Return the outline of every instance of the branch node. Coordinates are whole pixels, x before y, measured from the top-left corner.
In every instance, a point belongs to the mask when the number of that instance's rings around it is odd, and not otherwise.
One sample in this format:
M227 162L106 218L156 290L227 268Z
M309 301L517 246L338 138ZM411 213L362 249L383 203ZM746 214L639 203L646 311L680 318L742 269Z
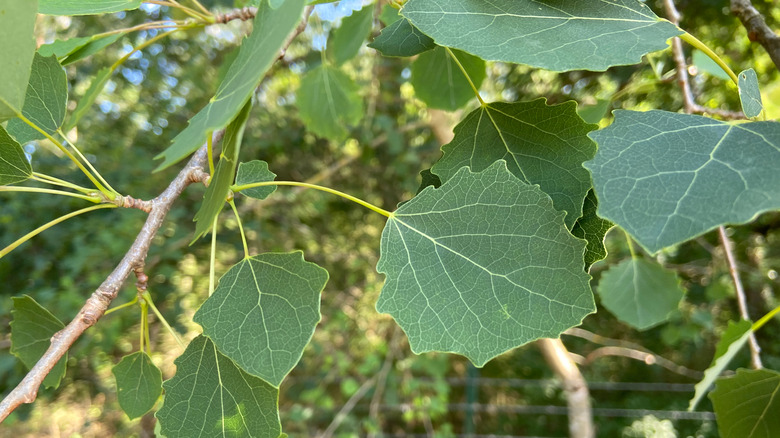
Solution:
M246 21L252 19L256 16L257 12L257 7L245 7L240 9L235 9L229 12L222 14L217 15L215 18L215 22L220 24L224 24L236 19L241 19L239 20Z

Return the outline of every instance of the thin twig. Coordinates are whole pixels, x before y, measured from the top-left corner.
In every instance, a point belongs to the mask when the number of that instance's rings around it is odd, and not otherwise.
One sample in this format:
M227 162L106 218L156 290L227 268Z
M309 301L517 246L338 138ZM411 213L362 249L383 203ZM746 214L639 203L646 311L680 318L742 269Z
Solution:
M750 41L755 41L762 45L769 55L775 65L780 69L780 38L766 23L762 15L752 4L750 0L731 0L730 5L731 12L740 20L747 31Z
M747 119L742 112L731 111L713 108L707 108L696 103L690 84L687 70L688 66L685 57L680 38L676 37L672 39L672 46L673 56L677 69L677 82L682 92L685 112L691 114L713 114L725 119L733 120L736 119ZM681 17L679 12L676 8L673 0L664 0L664 4L668 18L673 24L678 25Z
M364 382L360 387L348 400L342 407L324 432L318 435L318 438L331 438L333 434L354 408L359 400L373 387L377 379L376 376Z
M734 257L732 245L724 227L720 226L718 230L721 242L724 249L737 296L741 317L746 320L750 320L747 308L747 304L744 289L737 270L736 257ZM683 92L685 103L685 109L686 113L695 113L698 105L695 103L688 80L687 69L687 63L684 56L679 38L673 38L672 48L677 69L678 82ZM756 340L754 333L749 334L749 342L751 353L751 361L754 368L758 369L762 368L760 356L760 348ZM670 20L675 24L678 24L681 17L680 13L676 8L673 0L664 0L664 5ZM743 113L741 119L745 119ZM733 7L734 1L731 2Z
M658 365L668 370L695 380L699 380L703 377L703 373L677 364L669 360L655 354L627 348L614 346L607 346L598 348L587 355L585 359L585 364L588 365L601 357L612 356L620 356L641 361L648 365Z
M726 258L732 280L734 284L741 318L745 320L750 320L747 304L746 295L739 274L732 244L724 227L718 227L719 235ZM751 361L753 368L758 369L763 368L762 362L760 356L761 349L756 340L755 333L751 332L748 338L751 355Z
M203 168L207 163L207 144L197 150L184 168L161 194L151 201L151 209L145 224L139 232L134 243L114 270L90 297L74 319L62 330L56 333L51 339L51 343L48 349L23 379L0 403L0 423L22 403L31 403L36 399L38 390L44 379L59 360L77 339L103 315L132 271L143 266L153 238L161 226L174 201L178 198L186 187L194 182L203 180ZM307 20L313 9L310 5L304 11L301 23L287 36L280 52L280 58L294 39L305 29ZM212 140L217 143L224 134L224 128L213 133Z

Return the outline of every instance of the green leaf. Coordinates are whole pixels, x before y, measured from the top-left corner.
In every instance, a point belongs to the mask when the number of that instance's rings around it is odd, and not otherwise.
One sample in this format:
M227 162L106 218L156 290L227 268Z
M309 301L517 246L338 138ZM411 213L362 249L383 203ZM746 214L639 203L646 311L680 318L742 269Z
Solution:
M12 184L24 181L28 179L32 176L32 168L20 144L8 134L4 128L0 125L0 185Z
M599 144L596 158L584 164L592 172L596 193L599 199L599 215L616 223L633 235L639 243L651 253L695 237L724 224L738 224L750 221L759 213L780 208L780 172L776 171L780 158L780 124L775 122L728 123L699 116L660 111L636 112L619 110L614 112L615 120L610 127L589 134Z
M504 61L529 65L555 71L584 70L602 71L611 66L618 65L637 64L643 54L667 48L666 40L682 33L677 27L665 20L661 20L644 4L635 0L575 0L544 2L529 0L495 0L490 2L470 0L408 0L400 12L425 34L431 37L440 45L457 48L478 56L485 60Z
M156 157L165 159L156 170L161 170L179 161L194 151L205 142L209 133L224 128L236 116L275 60L286 37L299 21L303 10L304 0L286 0L282 6L277 9L272 9L265 2L261 3L253 23L254 30L250 36L244 40L237 55L215 95L208 104L189 121L189 125L175 137L171 146Z
M377 311L391 314L408 335L413 352L442 351L462 354L478 366L513 348L543 337L558 337L561 332L580 323L584 317L595 310L588 274L583 271L584 241L571 236L563 222L563 214L554 208L549 197L536 186L525 184L510 173L504 161L498 161L480 173L473 173L466 167L462 168L438 189L428 187L392 214L383 230L378 271L387 277L377 304Z
M722 336L716 347L716 352L710 365L705 371L703 379L695 385L695 392L694 396L689 403L688 411L692 411L696 406L736 354L748 341L751 331L752 324L748 321L743 320L737 323L729 322L727 329Z
M57 39L51 43L40 46L36 52L42 56L47 57L54 55L59 59L64 57L77 50L90 42L95 37L76 37L65 40Z
M216 344L219 350L249 374L259 377L276 388L301 358L304 348L309 342L320 319L320 295L328 279L328 272L315 264L304 261L302 251L282 254L267 253L245 259L233 266L221 279L214 293L195 314L194 321L202 326L205 334Z
M367 37L371 31L373 23L373 16L374 4L369 4L358 11L352 12L351 15L343 19L340 27L333 31L332 39L328 49L328 53L336 65L340 65L356 56L363 42Z
M760 115L763 110L763 106L756 72L751 68L741 72L738 76L738 90L742 108L745 115L749 118L754 118Z
M667 320L671 312L676 311L684 294L680 284L680 280L675 271L666 269L656 263L637 257L633 257L611 267L601 277L597 289L602 305L621 321L638 330L646 330Z
M49 347L52 336L65 327L63 323L29 296L25 295L21 297L12 297L14 308L11 312L13 319L10 324L11 330L11 347L10 352L22 361L27 368L31 369L43 355ZM55 365L42 382L48 388L56 388L65 374L67 358L67 352Z
M119 33L101 36L97 35L92 37L84 44L76 48L63 57L61 61L62 65L67 65L75 62L97 53L115 42L125 35L126 32L119 32Z
M604 240L606 233L615 225L610 222L598 216L597 213L598 201L594 192L591 188L588 192L583 205L583 214L572 227L571 232L574 236L578 237L587 241L587 244L584 256L585 266L585 271L588 272L591 265L603 259L607 256L607 250L604 244Z
M63 127L63 131L67 132L77 125L81 118L87 113L94 103L97 98L100 94L111 77L113 71L109 68L103 68L97 72L96 76L92 80L88 89L78 102L76 108L70 116Z
M232 361L217 350L216 346L205 336L199 336L192 340L184 353L175 362L177 369L175 376L163 384L166 396L163 405L156 415L161 425L162 433L168 438L215 437L234 437L277 438L282 433L278 410L278 390L264 381L245 372Z
M67 85L67 79L65 71L54 56L44 57L36 53L32 65L30 79L27 88L25 101L22 110L22 114L41 129L50 135L56 132L61 125L66 113L66 108L68 96ZM33 140L43 139L45 136L18 118L9 120L7 130L19 143L23 144Z
M386 3L382 8L382 10L378 18L385 26L389 26L404 17L402 17L397 9Z
M730 76L711 58L703 52L697 49L692 49L692 62L699 70L721 79L730 81Z
M110 13L128 10L136 9L141 6L142 0L39 0L39 7L38 12L42 14L53 15L88 15Z
M235 175L241 143L245 127L252 106L251 99L246 101L242 109L226 129L222 142L222 149L219 161L207 187L202 205L194 218L196 222L196 229L192 244L211 229L214 221L224 206L229 193Z
M268 163L260 160L252 160L254 161L239 163L236 179L236 185L243 185L262 182L273 181L277 175L268 169ZM240 192L249 197L262 200L267 198L276 190L276 186L265 186L247 189Z
M452 142L442 147L443 155L431 170L445 182L463 166L468 166L474 171L481 171L500 159L506 160L509 169L516 177L529 184L538 184L552 199L556 209L567 212L565 219L566 226L570 229L582 214L583 202L592 185L590 174L583 166L583 162L592 158L596 152L596 144L586 136L595 126L584 123L576 113L576 103L571 101L551 106L546 105L544 97L533 101L512 103L492 103L481 107L472 112L454 128L454 137Z
M438 47L432 50L422 53L412 64L411 71L411 83L414 87L416 96L426 103L429 107L452 111L459 108L476 96L468 81L457 64L448 54L444 47ZM452 50L466 71L476 87L479 88L486 75L485 62L479 58L457 50Z
M117 395L120 406L130 419L141 417L153 408L162 392L162 373L146 353L140 351L125 356L112 370L117 383Z
M415 28L408 19L400 19L382 30L380 34L368 47L374 48L385 56L392 57L407 57L416 55L436 48L436 45L432 39Z
M309 130L319 136L335 140L343 140L348 134L347 129L357 124L363 118L363 102L359 95L359 87L347 74L335 67L328 65L321 65L308 72L303 76L297 96L298 106L301 118Z
M780 375L777 371L765 369L755 370L738 369L735 376L717 379L716 388L710 395L714 408L721 438L771 438L780 436L780 396Z
M578 115L587 123L598 124L603 118L607 116L611 104L611 100L605 99L597 99L596 104L578 107Z
M22 109L36 46L34 38L34 27L36 18L37 0L0 0L0 55L3 64L0 70L0 123L16 116Z
M269 2L270 7L274 9L278 9L284 2L286 0L268 0Z

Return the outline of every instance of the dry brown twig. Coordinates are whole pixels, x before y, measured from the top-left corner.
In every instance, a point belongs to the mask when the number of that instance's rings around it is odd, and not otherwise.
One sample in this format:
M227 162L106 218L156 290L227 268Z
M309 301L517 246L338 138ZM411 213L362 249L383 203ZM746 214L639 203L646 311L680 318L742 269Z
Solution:
M134 242L114 270L89 298L76 316L67 326L52 337L49 348L17 386L0 402L0 423L22 403L31 403L36 399L38 390L44 379L59 360L70 348L75 341L104 314L131 272L141 273L138 277L139 284L143 285L145 259L152 241L175 201L187 186L193 183L206 181L208 175L202 170L207 163L207 148L204 144L194 154L187 164L159 196L150 201L143 201L128 197L122 199L123 206L135 208L148 211L149 215ZM279 58L283 57L286 50L294 39L305 29L312 7L307 7L304 11L302 21L288 36L283 43ZM218 143L224 134L224 129L213 133L212 143Z

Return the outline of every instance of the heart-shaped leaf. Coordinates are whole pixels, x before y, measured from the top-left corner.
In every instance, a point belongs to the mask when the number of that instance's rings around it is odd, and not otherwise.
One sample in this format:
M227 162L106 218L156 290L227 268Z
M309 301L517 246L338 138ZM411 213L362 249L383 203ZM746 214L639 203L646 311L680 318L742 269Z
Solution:
M162 392L162 376L161 372L145 352L136 352L123 357L121 361L113 367L112 372L116 380L117 388L117 395L120 406L130 419L141 417L153 408Z
M301 118L309 130L317 135L334 140L343 140L347 135L347 129L357 124L363 118L363 103L359 95L359 87L347 74L335 67L328 65L321 65L308 72L302 77L300 87L298 91L297 100Z
M392 57L406 57L413 56L433 49L437 46L432 39L415 28L408 19L399 19L382 30L380 34L368 47L374 48L385 56Z
M236 185L238 186L262 182L273 181L277 175L268 169L268 163L259 159L239 164L236 179ZM276 186L263 186L242 190L241 193L249 197L260 200L265 199L269 196L276 190Z
M298 362L320 319L320 295L328 278L327 271L314 264L305 261L301 252L282 254L267 253L245 259L234 266L222 277L214 293L195 314L194 321L202 326L205 334L215 343L221 352L230 358L245 371L264 380L277 387Z
M589 279L583 268L584 241L573 237L564 226L563 213L555 209L549 197L536 186L525 184L509 172L504 161L499 161L481 172L473 173L465 166L439 188L429 187L400 207L389 218L382 234L380 259L376 269L388 276L377 304L377 311L391 314L407 333L413 352L442 351L463 354L479 367L505 351L543 337L557 337L563 331L580 323L585 316L595 310Z
M278 408L278 390L264 381L245 372L231 360L218 351L214 343L204 336L199 336L192 340L186 350L175 362L177 370L173 378L164 383L165 395L164 403L156 415L161 425L161 431L166 438L227 437L278 438L281 432Z
M30 81L27 86L26 98L22 110L22 114L39 128L51 135L61 126L65 116L68 96L67 85L67 78L63 68L54 56L44 57L36 52L31 69ZM13 118L8 123L8 131L21 145L30 141L46 138L43 134L18 118Z
M49 347L52 336L65 327L63 323L29 296L12 297L14 308L11 313L13 318L10 324L11 330L11 353L21 360L28 369L32 368L43 355ZM44 386L51 388L56 388L66 373L67 352L55 365L43 381Z
M724 224L738 224L750 221L759 213L780 208L780 173L777 168L780 157L780 122L727 123L700 116L658 111L638 112L618 110L614 112L615 120L609 127L589 134L598 144L598 151L594 159L584 164L591 171L599 204L599 215L616 223L633 235L639 243L651 253L695 237Z
M430 107L451 111L458 109L475 97L474 90L456 62L444 47L438 47L432 50L421 53L413 63L411 69L411 83L414 87L416 96ZM485 63L482 59L458 50L451 50L474 84L478 89L486 76Z
M583 70L603 71L611 66L638 63L644 54L666 48L668 39L682 33L675 25L659 18L644 4L635 0L561 0L551 1L517 0L408 0L400 12L414 25L440 45L457 48L479 56L483 59L524 64L556 71Z

